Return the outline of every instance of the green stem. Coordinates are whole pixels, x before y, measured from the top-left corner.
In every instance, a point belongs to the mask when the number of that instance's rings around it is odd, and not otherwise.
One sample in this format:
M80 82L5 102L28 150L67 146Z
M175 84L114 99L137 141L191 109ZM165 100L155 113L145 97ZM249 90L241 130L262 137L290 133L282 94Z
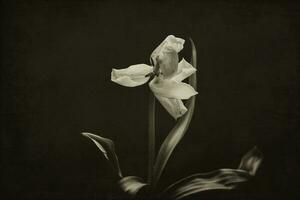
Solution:
M149 154L148 161L148 182L151 186L152 185L153 171L154 162L155 158L155 97L151 91L150 90L149 102L149 106L148 119L149 123L148 130L148 156Z

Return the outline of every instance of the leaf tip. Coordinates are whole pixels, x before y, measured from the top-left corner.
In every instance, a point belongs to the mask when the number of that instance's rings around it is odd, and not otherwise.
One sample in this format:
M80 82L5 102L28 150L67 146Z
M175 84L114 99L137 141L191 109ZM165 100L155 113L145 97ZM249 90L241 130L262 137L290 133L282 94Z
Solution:
M92 134L91 134L87 132L81 132L82 137L83 136L91 139Z
M239 168L240 169L248 171L250 175L254 176L256 174L257 170L259 167L264 157L262 153L258 148L257 146L254 146L250 151L243 156L240 163Z

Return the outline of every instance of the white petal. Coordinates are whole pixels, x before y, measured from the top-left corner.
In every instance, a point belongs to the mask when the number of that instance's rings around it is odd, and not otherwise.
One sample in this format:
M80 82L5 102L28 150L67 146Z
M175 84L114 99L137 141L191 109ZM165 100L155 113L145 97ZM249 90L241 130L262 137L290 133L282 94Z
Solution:
M177 53L180 52L183 48L183 47L185 40L174 36L173 35L169 35L165 40L166 42L164 51L165 50L173 50L177 52Z
M156 58L164 53L172 52L175 51L176 53L180 52L183 48L183 47L185 40L174 36L173 35L169 35L156 49L152 52L151 57L154 62L154 65L156 65Z
M193 87L188 84L182 82L178 82L171 79L164 79L160 77L155 77L149 84L150 87L154 94L157 95L168 98L181 99L188 99L192 96L196 95L197 93L194 89Z
M157 57L157 61L161 72L163 76L167 78L171 77L175 74L177 73L178 69L178 55L177 53L173 51L174 52L164 53L164 54Z
M162 105L168 112L172 117L176 119L180 117L186 113L187 109L184 105L182 101L179 99L171 99L157 95L155 94L156 97Z
M196 72L196 69L189 63L183 58L179 63L178 65L178 69L176 74L174 76L173 74L172 80L174 80L178 82L180 82L185 79L191 75L195 72Z
M150 77L148 75L147 77L145 76L153 71L153 67L150 66L145 64L136 64L138 65L133 65L127 68L123 69L112 69L111 76L111 80L114 82L127 87L133 87L141 85L145 83L149 80Z

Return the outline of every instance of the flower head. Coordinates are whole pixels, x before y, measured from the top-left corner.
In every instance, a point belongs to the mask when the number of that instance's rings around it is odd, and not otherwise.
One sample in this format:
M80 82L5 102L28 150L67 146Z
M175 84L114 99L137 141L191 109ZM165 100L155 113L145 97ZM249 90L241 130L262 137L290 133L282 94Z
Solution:
M176 119L184 115L187 110L182 101L187 99L197 94L193 87L188 84L181 82L195 72L197 70L183 58L179 63L178 53L182 50L185 41L172 35L170 35L154 50L150 56L153 66L142 64L136 64L124 69L113 69L111 75L111 80L114 82L127 87L135 87L144 84L149 81L152 76L153 78L149 83L150 88L158 100L169 113L172 116Z

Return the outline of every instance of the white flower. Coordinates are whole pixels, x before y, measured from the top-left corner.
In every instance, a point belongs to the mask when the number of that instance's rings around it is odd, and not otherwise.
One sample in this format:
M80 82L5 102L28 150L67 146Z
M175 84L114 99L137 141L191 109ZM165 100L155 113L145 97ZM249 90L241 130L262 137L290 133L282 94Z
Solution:
M169 113L171 115L176 119L184 114L187 110L182 101L187 99L197 94L193 87L188 84L181 82L192 74L197 70L183 58L179 63L178 54L183 48L184 40L180 38L170 35L152 52L151 57L154 67L144 64L133 65L124 69L113 69L111 75L111 80L114 82L127 87L135 87L146 83L153 76L155 77L150 81L149 85L155 96Z

